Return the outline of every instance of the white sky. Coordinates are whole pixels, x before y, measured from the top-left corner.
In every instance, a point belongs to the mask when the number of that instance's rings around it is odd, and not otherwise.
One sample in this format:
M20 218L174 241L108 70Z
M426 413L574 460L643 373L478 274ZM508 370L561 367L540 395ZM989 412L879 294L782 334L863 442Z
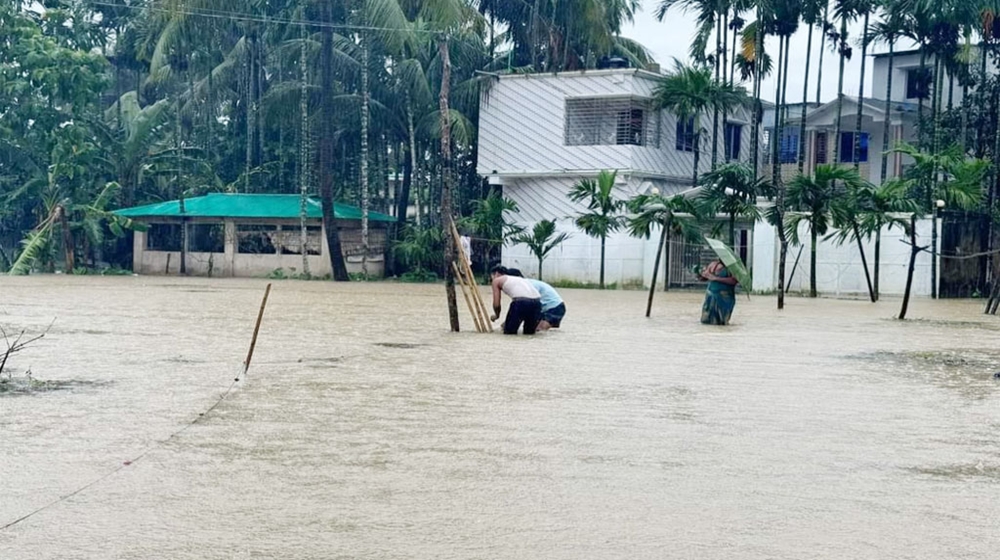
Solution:
M635 22L624 29L622 35L640 42L650 50L663 69L671 68L675 57L684 62L688 62L688 51L696 30L695 14L675 9L669 12L664 22L658 22L653 14L658 0L643 0L643 10L636 15ZM804 76L807 46L807 30L803 25L797 34L793 35L790 42L792 53L789 62L788 102L802 102L802 81ZM850 42L855 46L852 59L845 64L844 94L857 97L861 70L861 50L859 45L862 24L857 22L849 27ZM839 58L827 42L823 62L822 102L826 102L836 98L838 82ZM812 63L810 67L809 101L815 101L819 40L818 28L813 35ZM762 98L774 101L776 69L764 81ZM768 36L765 49L777 63L778 40ZM871 75L872 61L869 56L866 68L865 96L871 96ZM875 52L884 52L887 48L877 44ZM748 23L754 20L753 14L748 14L744 16ZM911 47L909 45L899 44L896 51Z

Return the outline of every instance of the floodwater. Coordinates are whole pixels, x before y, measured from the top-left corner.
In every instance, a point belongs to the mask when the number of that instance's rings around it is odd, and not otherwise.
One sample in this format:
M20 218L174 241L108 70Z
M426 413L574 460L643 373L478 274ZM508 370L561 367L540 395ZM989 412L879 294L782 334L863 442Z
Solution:
M0 325L37 332L57 318L47 337L11 360L16 375L30 367L36 380L68 383L62 390L0 395L0 526L84 488L0 533L0 559L239 558L602 559L996 558L1000 547L1000 384L991 374L1000 369L1000 318L982 316L978 302L914 301L906 324L891 320L900 303L790 299L784 313L775 312L773 297L740 298L731 328L700 326L698 294L660 293L651 319L644 318L644 292L564 291L569 312L563 329L532 338L449 332L441 286L275 282L250 372L219 405L200 418L230 386L245 355L265 282L260 280L68 277L0 278ZM472 322L460 301L464 326Z

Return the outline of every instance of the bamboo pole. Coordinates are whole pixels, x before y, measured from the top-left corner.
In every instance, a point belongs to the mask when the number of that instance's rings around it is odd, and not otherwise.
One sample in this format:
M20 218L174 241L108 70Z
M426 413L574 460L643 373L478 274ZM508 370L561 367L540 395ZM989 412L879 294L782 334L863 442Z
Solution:
M477 312L473 307L473 304L467 289L467 283L466 279L459 269L454 260L451 264L454 272L459 281L463 297L472 316L477 332L484 332L484 328L481 322L481 318Z
M453 240L457 248L457 254L461 263L461 267L466 273L470 281L474 298L478 306L482 313L489 332L493 332L493 326L492 321L489 321L490 313L483 300L482 295L475 281L475 277L471 269L468 259L463 250L457 228L452 221L451 228Z
M265 293L260 307L247 357L244 363L243 375L245 375L248 371L254 351L259 331L260 326L264 312L272 285L269 282L266 287Z

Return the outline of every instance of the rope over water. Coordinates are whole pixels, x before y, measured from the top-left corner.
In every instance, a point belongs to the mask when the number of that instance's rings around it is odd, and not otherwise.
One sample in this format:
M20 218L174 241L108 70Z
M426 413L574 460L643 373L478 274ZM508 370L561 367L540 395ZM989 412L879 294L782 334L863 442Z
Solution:
M0 531L8 529L47 509L67 500L79 494L105 480L122 470L136 463L154 450L163 446L187 430L201 421L222 403L246 374L250 364L267 300L271 287L270 282L266 288L265 293L256 322L253 337L246 361L240 365L240 369L235 377L228 387L212 405L166 438L148 447L140 453L97 478L78 488L72 492L62 496L10 522L0 526Z

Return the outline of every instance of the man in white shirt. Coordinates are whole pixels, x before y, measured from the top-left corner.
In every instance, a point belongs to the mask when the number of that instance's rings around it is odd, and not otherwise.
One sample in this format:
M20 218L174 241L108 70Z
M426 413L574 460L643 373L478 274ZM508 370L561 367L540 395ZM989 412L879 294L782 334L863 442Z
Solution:
M536 332L541 316L541 295L535 287L525 279L517 276L509 275L506 268L498 265L491 270L494 314L491 318L492 322L498 320L501 310L501 293L505 293L511 300L506 318L503 325L504 334L516 335L523 322L523 334L532 336Z

